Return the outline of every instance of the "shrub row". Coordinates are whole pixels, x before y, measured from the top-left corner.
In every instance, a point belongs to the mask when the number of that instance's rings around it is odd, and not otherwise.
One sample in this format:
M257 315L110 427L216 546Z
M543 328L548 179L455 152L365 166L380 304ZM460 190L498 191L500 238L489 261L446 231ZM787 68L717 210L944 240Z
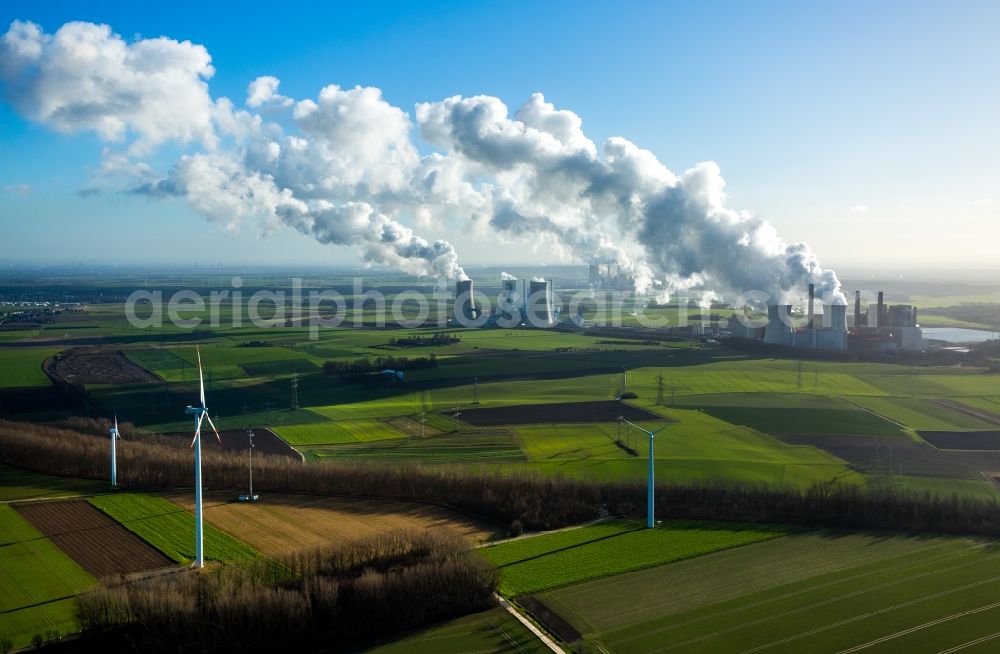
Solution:
M552 529L596 518L603 508L613 514L630 516L644 514L646 491L642 482L607 483L534 473L481 471L469 468L371 463L331 463L304 465L288 458L263 456L255 457L254 474L255 490L406 499L449 504L508 524L517 519L528 529ZM806 490L765 486L700 484L696 485L658 485L656 515L661 518L711 519L833 527L1000 535L1000 503L993 500L901 490L871 491L861 486L818 484ZM108 438L54 426L17 423L0 420L0 462L50 474L101 479L108 477ZM192 456L185 440L139 435L118 445L118 483L126 488L145 489L188 487L193 484ZM203 455L203 473L206 487L232 489L243 487L247 475L245 458L238 454L206 450Z
M253 652L333 650L493 606L499 572L456 535L421 532L396 532L337 547L298 555L279 561L233 565L203 574L181 574L97 589L78 597L77 614L82 630L80 650L110 652Z

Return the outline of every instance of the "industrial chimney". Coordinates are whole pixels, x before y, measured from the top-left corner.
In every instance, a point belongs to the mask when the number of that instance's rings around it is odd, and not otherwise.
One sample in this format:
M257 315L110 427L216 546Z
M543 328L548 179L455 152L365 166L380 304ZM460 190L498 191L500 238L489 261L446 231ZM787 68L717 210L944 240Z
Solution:
M884 293L883 291L879 291L877 295L876 327L880 329L885 327L885 316Z
M856 290L855 294L854 313L854 328L856 332L859 331L861 324L861 294L860 290Z

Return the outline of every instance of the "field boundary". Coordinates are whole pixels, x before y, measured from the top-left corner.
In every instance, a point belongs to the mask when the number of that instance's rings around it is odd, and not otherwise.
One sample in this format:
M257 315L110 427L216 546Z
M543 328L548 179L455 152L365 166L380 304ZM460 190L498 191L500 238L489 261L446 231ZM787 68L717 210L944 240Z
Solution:
M504 608L541 641L547 647L555 654L566 654L566 652L544 633L532 622L525 617L511 605L511 603L499 595L495 595L500 605Z

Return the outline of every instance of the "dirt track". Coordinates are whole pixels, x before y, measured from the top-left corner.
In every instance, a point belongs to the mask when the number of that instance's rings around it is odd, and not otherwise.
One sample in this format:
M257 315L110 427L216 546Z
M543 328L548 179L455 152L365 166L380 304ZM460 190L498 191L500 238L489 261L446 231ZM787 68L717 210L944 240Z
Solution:
M502 425L612 422L617 420L620 415L631 421L663 420L663 418L636 407L613 400L600 401L525 405L477 409L464 409L460 415L462 421L475 426L497 426Z
M84 500L21 503L15 504L14 509L31 524L94 577L131 573L175 565L173 561L105 514Z

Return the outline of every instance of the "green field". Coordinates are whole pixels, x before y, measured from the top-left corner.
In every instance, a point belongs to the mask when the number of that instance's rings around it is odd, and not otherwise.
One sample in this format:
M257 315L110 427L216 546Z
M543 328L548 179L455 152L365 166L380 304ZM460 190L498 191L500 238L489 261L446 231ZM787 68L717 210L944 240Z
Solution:
M777 537L789 533L786 527L700 521L669 520L651 530L634 521L610 521L523 539L482 549L482 553L501 570L500 593L511 596L535 592L680 560L719 550Z
M228 344L201 346L202 364L205 374L217 381L255 377L273 377L286 376L295 373L318 372L318 365L304 352L284 347L239 347ZM125 352L130 359L154 373L166 381L192 381L197 379L197 356L194 346L182 347L136 349Z
M363 650L369 654L467 654L471 653L512 654L548 654L550 650L516 619L504 609L498 608L492 610L459 618L406 635L393 641Z
M400 431L380 420L372 419L359 419L353 420L331 421L273 428L275 432L291 445L298 446L329 445L373 441L388 439L397 439L404 435Z
M512 431L514 440L494 438L466 425L456 425L446 414L456 408L464 412L473 402L474 387L482 408L611 399L624 389L638 396L628 402L674 421L656 440L656 472L661 479L682 482L762 483L803 487L832 481L881 487L883 480L861 474L815 446L785 444L770 434L818 434L916 438L914 429L991 429L993 422L938 403L944 400L987 412L1000 393L1000 377L971 366L922 366L882 363L807 361L761 357L698 341L597 336L592 333L517 329L436 329L386 330L345 327L321 331L318 341L310 341L308 330L298 327L206 327L195 334L172 327L148 331L134 331L122 322L119 305L99 305L70 321L74 327L95 329L121 341L125 354L170 383L87 386L93 403L107 414L117 411L139 426L164 433L190 429L179 409L196 398L194 343L200 343L210 404L220 429L269 426L314 462L338 458L486 465L609 481L643 479L647 454L642 435L632 430L621 435L636 454L614 445L620 435L616 423L499 426L496 431ZM365 387L322 372L324 361L390 356L425 357L436 355L438 367L408 371L404 382L386 387ZM468 437L416 443L403 441L422 412L430 429ZM398 347L391 339L442 332L460 337L460 342L440 346ZM911 477L910 487L951 492L946 478ZM998 495L990 484L956 484L962 493ZM291 374L298 375L299 410L291 410ZM24 356L25 350L5 349L0 356ZM239 347L248 341L261 341L268 346ZM657 312L672 313L677 307L657 307Z
M9 639L15 648L27 647L37 633L44 637L51 631L63 635L77 631L74 596L97 583L94 579L22 518L8 505L0 503L0 639Z
M615 444L618 437L619 429L617 423L596 423L592 424L518 426L517 432L525 452L532 461L545 461L587 459L627 459L631 455Z
M817 433L862 435L886 437L905 436L904 432L896 425L866 411L859 410L824 408L763 408L762 407L704 407L703 411L732 424L746 426L768 433Z
M995 589L1000 579L1000 552L985 542L962 538L916 537L882 534L802 533L671 564L561 588L541 595L542 600L586 635L611 652L678 651L716 653L766 651L842 652L870 643L864 651L940 652L997 632Z
M30 498L73 496L107 491L109 485L100 481L51 476L27 471L4 465L0 465L0 501L7 501Z
M764 433L729 423L700 410L670 409L646 404L646 408L663 416L666 420L641 424L648 430L670 425L655 438L656 475L658 479L672 482L726 480L753 483L807 485L833 479L846 483L862 483L862 478L839 459L816 448L788 445ZM606 480L645 478L648 455L648 440L642 433L632 429L621 431L622 439L638 454L634 457L615 444L618 437L618 424L613 423L517 426L517 432L533 469L578 477Z
M42 364L48 357L60 352L61 348L32 348L14 348L0 349L0 388L33 387L49 386L51 382L42 369Z
M304 449L307 454L323 459L352 460L407 461L434 463L508 463L524 461L524 455L511 435L502 431L476 431L453 434L445 434L426 437L401 438L327 447L311 447Z
M990 429L991 425L981 420L937 403L933 399L902 397L856 397L851 400L856 404L914 430L950 430L973 429Z
M178 563L188 563L194 560L194 516L183 509L160 497L143 494L119 494L92 498L90 502L130 530ZM260 554L245 544L208 524L204 524L204 544L205 558L225 563L260 558Z

